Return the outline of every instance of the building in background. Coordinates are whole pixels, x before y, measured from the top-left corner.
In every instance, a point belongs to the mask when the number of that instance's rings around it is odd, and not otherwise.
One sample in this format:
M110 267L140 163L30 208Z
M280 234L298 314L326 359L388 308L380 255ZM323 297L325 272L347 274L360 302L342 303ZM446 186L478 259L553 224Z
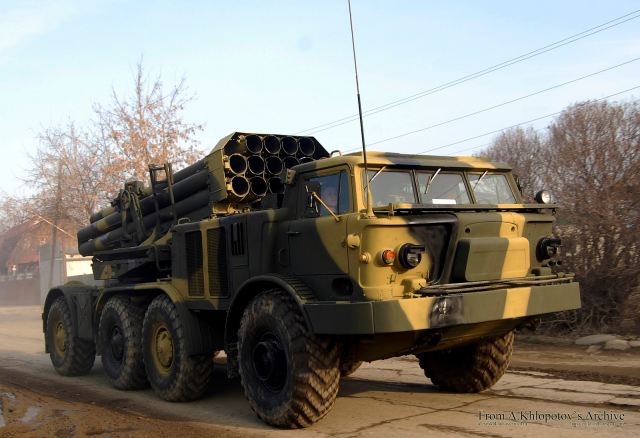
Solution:
M57 232L56 249L53 253L51 247L52 231L50 225L43 221L37 219L33 219L13 227L0 234L0 305L34 305L42 303L50 285L57 285L73 280L78 280L91 283L93 280L91 268L91 258L78 255L76 240L70 236ZM54 256L52 264L52 252Z

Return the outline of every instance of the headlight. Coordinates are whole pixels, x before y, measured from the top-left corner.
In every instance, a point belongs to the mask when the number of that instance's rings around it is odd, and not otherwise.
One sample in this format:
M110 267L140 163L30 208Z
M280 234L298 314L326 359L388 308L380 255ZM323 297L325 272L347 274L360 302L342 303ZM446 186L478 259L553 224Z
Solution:
M399 251L398 257L400 263L404 268L409 269L415 268L420 262L422 258L422 253L425 252L425 245L416 245L407 243L402 246Z
M543 238L538 242L536 250L536 254L539 261L543 261L554 257L558 255L561 244L561 240L556 238Z
M551 194L549 191L545 190L541 190L535 194L535 199L538 203L547 204L551 203Z

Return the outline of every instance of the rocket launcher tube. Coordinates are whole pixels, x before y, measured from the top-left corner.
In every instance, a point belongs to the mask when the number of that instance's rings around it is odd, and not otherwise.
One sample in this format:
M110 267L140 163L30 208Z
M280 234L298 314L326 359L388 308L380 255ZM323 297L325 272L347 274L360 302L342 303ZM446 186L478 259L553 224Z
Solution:
M244 174L247 169L247 161L246 157L237 153L232 154L232 155L224 157L225 165L225 169L229 171L234 174Z
M298 143L295 138L288 136L284 136L281 140L283 154L287 156L295 156L298 151Z
M280 141L277 136L272 135L268 135L263 138L264 150L267 154L274 155L278 155L281 150L281 145Z
M229 197L235 200L240 200L244 198L248 194L250 190L250 186L249 181L243 176L234 176L227 184L227 189Z
M249 180L250 184L250 191L248 195L246 200L251 200L256 199L266 194L268 189L266 180L261 177L257 176L253 177Z
M77 235L79 243L83 243L90 239L94 238L113 230L121 226L121 216L120 212L115 212L110 215L93 223L79 230ZM207 187L208 175L208 170L201 170L201 171L185 178L173 185L174 198L176 202L184 200L196 192ZM141 213L144 216L155 212L155 206L153 196L147 196L140 200ZM157 195L159 207L162 208L170 205L170 197L166 189Z
M247 161L248 166L247 173L248 175L252 175L254 176L263 174L265 170L265 163L264 159L260 156L256 155L253 155L249 157L248 156Z
M99 211L92 214L91 213L90 219L90 223L93 223L99 221L99 220L107 217L113 213L115 213L117 210L115 206L108 206L110 207L106 207Z
M283 164L285 168L289 169L293 167L294 166L299 164L299 160L296 158L292 156L288 156L283 158Z
M92 255L96 251L104 250L114 248L120 246L120 239L125 236L125 230L127 234L132 234L136 232L135 223L128 223L126 228L121 227L88 241L79 244L79 250L81 255ZM209 190L205 189L200 191L189 197L175 204L175 210L178 217L188 216L192 212L202 209L209 206ZM168 221L173 221L173 211L170 205L160 210L159 214L149 214L143 217L143 223L145 228L149 230L153 228L156 224L161 224ZM207 208L208 215L196 219L201 220L210 215L211 209Z
M281 159L275 156L270 156L265 159L266 174L271 175L278 175L282 173L284 167Z
M299 140L299 152L302 156L307 157L311 157L314 155L315 149L315 145L312 139L310 138L305 137L301 137Z
M268 179L268 190L270 193L274 193L279 194L284 193L285 187L284 183L280 177L273 177Z

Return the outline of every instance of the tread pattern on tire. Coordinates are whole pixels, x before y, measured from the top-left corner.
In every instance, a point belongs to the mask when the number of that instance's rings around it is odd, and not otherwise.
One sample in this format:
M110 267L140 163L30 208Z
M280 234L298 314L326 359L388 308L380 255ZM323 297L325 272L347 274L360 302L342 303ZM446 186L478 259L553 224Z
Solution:
M305 322L296 302L285 292L279 289L272 289L261 293L251 302L243 314L238 335L239 343L239 369L244 393L253 411L266 423L280 428L297 428L306 427L322 419L333 407L339 389L340 377L340 347L335 338L328 336L316 336L308 332ZM284 403L268 408L261 405L259 398L260 388L252 387L250 372L245 368L250 363L243 359L242 344L257 320L266 314L282 323L288 334L291 379L283 391L290 391L289 397Z
M463 393L479 392L487 389L494 385L503 375L508 367L513 350L514 332L510 331L504 335L483 341L477 344L446 350L417 354L420 366L424 371L426 377L430 378L432 383L442 390Z
M174 304L167 295L160 295L153 300L146 311L143 324L144 362L150 384L158 395L165 400L173 402L191 401L201 397L205 393L209 386L213 372L213 359L212 355L189 356L186 350L186 333ZM166 316L168 324L171 328L174 347L174 356L173 363L175 368L168 379L157 379L153 365L153 361L148 356L149 352L148 347L150 326L152 315L157 312Z
M125 390L140 389L147 387L148 383L143 357L142 344L142 331L145 309L132 303L126 296L116 296L108 300L103 309L99 325L99 335L102 340L103 349L101 358L105 372L114 387ZM109 365L104 362L109 359L104 349L108 347L104 336L110 336L104 330L111 331L104 327L106 312L114 312L120 321L122 330L125 337L125 357L118 376L111 376L107 371Z
M62 375L67 376L77 376L84 375L90 372L94 364L96 352L95 345L93 341L81 339L72 335L73 322L70 310L64 297L61 296L54 300L47 315L47 342L49 346L51 360L57 372ZM67 334L67 354L62 358L58 358L53 343L53 339L52 326L57 313L60 315Z

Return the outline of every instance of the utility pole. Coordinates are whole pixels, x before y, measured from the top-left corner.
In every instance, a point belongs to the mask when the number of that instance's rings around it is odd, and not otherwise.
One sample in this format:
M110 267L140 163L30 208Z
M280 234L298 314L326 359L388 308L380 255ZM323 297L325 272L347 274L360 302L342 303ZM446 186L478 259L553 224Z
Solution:
M62 162L59 161L56 178L56 191L54 215L52 223L51 240L51 248L48 287L50 290L53 286L54 278L55 261L56 257L57 235L60 212L60 206L62 202Z

